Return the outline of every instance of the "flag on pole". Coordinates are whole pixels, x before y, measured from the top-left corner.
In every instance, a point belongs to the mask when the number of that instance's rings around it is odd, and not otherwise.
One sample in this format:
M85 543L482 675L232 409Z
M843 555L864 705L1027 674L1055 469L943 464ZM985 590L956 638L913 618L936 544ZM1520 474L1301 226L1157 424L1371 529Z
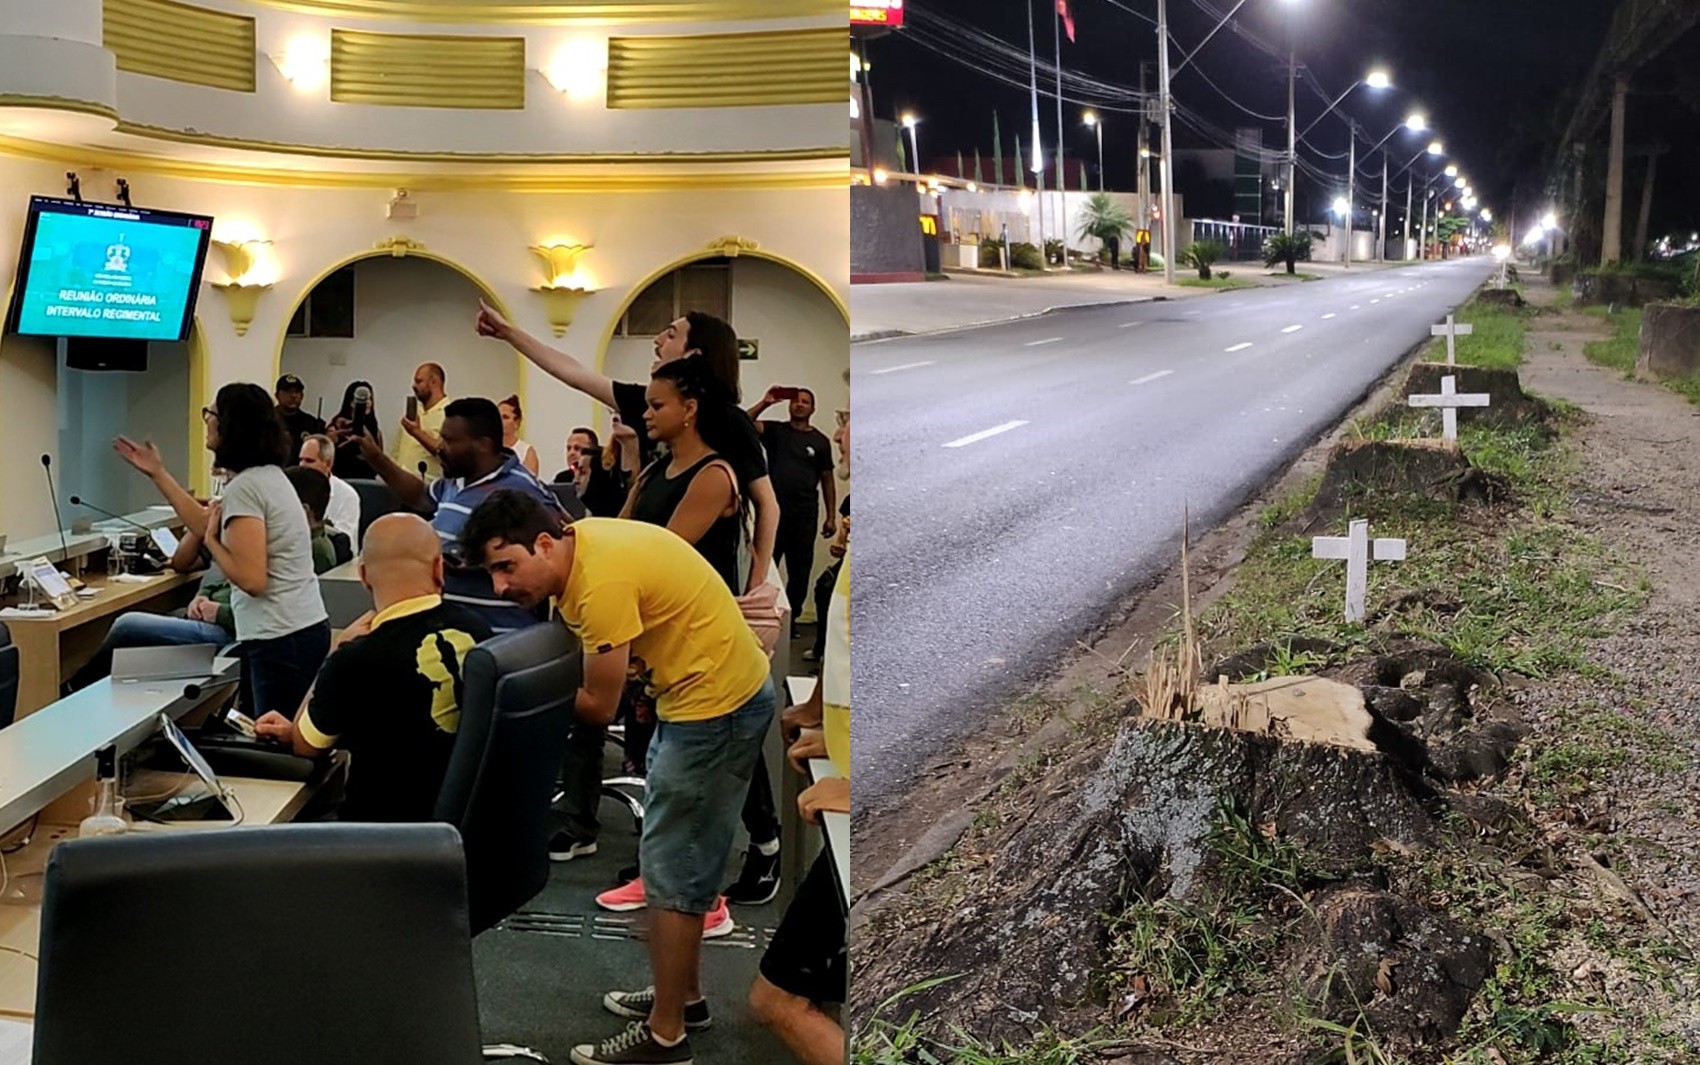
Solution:
M993 123L993 133L994 139L993 156L995 183L999 185L1005 184L1005 174L1003 160L1003 148L998 116L994 110Z
M1015 138L1015 149L1017 164L1014 169L1017 180L1016 184L1020 187L1025 188L1025 179L1022 173L1022 168L1021 161L1023 158L1023 153L1020 135L1016 133Z
M984 185L984 181L980 149L976 146L974 150L974 180L977 185Z
M956 153L956 160L957 164L958 178L965 178L964 167L964 158L962 153L959 149Z
M1075 43L1075 26L1069 9L1068 0L1056 0L1056 13L1061 17L1066 34L1071 43Z

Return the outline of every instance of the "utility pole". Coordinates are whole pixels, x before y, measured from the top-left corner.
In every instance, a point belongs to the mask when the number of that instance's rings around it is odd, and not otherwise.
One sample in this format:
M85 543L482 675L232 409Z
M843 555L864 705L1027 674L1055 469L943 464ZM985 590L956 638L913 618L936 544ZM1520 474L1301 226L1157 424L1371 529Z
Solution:
M1161 173L1163 188L1163 200L1162 215L1164 242L1163 250L1165 283L1175 284L1176 239L1173 188L1172 101L1170 91L1169 33L1167 14L1167 0L1158 0L1158 14L1160 102L1162 124Z
M1296 162L1296 119L1295 96L1296 72L1296 52L1290 49L1288 69L1287 166L1284 211L1285 231L1290 237L1294 231ZM1291 39L1291 26L1288 33Z
M1354 216L1356 126L1348 119L1349 142L1348 182L1346 193L1347 205L1345 215L1346 237L1345 244L1344 265L1349 268L1351 262Z
M1147 116L1148 112L1147 77L1148 63L1141 61L1140 66L1140 111L1138 121L1138 158L1137 162L1139 218L1136 229L1150 229L1149 172L1149 145Z
M1378 239L1376 257L1376 261L1385 261L1385 248L1388 182L1388 158L1385 145L1382 152L1383 157L1382 184L1380 202L1380 213L1378 223Z
M1409 225L1412 209L1412 196L1414 188L1414 182L1415 170L1407 169L1407 197L1403 225L1403 239L1401 251L1401 262L1405 259L1409 251L1410 225Z
M1044 255L1045 238L1044 217L1044 176L1043 155L1038 105L1036 62L1036 50L1031 0L1023 0L1027 9L1029 36L1033 150L1033 170L1037 176L1036 201L1041 270L1048 269L1048 263Z
M1057 187L1059 194L1059 239L1061 243L1061 267L1067 269L1067 252L1068 230L1066 208L1066 177L1064 167L1064 141L1062 77L1060 47L1062 35L1061 13L1053 3L1053 17L1055 32L1056 92L1056 108L1058 139L1056 143Z
M1430 194L1428 184L1425 182L1425 195L1422 206L1422 221L1419 230L1419 260L1426 261L1428 248L1427 232L1428 228L1428 207Z

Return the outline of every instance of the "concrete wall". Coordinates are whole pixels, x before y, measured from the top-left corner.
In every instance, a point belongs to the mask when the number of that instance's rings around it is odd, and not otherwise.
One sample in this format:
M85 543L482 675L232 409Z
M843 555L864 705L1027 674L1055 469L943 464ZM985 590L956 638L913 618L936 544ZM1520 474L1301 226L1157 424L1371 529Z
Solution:
M885 186L859 185L850 187L850 271L852 280L920 280L924 277L918 199L913 185L893 183Z

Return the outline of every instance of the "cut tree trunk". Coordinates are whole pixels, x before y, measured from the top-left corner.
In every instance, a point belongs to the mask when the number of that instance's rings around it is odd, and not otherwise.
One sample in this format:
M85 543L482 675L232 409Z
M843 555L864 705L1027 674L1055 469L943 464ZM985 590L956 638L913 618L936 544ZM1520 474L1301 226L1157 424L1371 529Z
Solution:
M1442 363L1422 362L1413 365L1404 388L1404 396L1424 394L1437 395L1441 392L1441 378L1448 376L1457 377L1456 388L1458 393L1487 393L1490 397L1490 406L1484 407L1459 408L1458 414L1459 425L1484 424L1499 428L1514 428L1545 421L1549 411L1544 403L1522 391L1519 374L1515 370L1460 366L1448 366Z
M1678 304L1649 304L1645 309L1639 340L1637 367L1638 373L1666 376L1686 376L1700 371L1700 307Z
M1395 502L1400 497L1418 495L1454 504L1492 501L1504 495L1503 487L1472 466L1455 442L1433 439L1377 441L1345 441L1336 446L1329 457L1318 492L1303 516L1301 527L1305 533L1336 525L1346 516L1375 518L1377 501Z

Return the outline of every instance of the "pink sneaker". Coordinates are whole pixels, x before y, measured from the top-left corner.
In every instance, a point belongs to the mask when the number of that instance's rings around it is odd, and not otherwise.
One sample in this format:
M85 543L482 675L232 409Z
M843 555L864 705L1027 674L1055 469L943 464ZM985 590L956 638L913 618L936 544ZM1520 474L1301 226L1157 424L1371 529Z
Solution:
M601 907L612 912L626 912L641 909L647 906L643 881L640 877L621 886L599 894L594 901Z
M725 896L719 896L716 901L715 908L704 916L703 939L717 938L728 935L735 930L736 925L732 917Z

